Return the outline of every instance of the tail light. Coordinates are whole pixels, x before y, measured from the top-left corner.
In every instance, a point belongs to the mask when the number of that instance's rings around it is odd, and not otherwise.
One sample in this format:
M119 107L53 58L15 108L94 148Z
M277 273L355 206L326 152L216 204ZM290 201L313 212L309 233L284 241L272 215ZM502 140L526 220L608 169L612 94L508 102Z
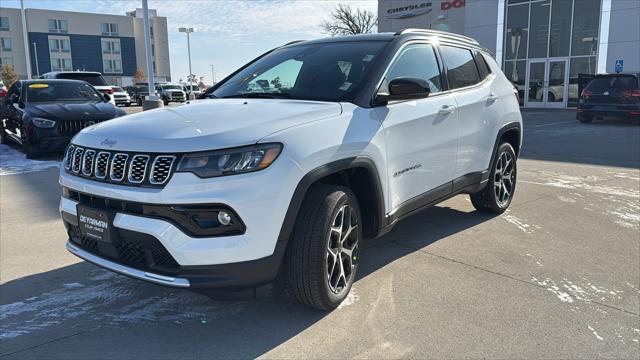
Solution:
M625 97L640 97L640 89L635 89L637 90L626 90L622 92L622 96Z
M593 95L592 91L588 89L584 89L581 94L581 97L586 98L587 98Z
M8 93L8 91L4 89L0 89L0 97L6 97Z

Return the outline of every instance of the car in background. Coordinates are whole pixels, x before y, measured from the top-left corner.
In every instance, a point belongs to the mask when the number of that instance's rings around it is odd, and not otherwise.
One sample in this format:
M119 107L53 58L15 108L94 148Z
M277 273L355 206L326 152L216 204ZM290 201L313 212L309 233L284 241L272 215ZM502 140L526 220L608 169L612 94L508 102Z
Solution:
M117 108L106 99L111 96L98 92L95 88L83 81L75 80L41 80L21 80L12 85L7 96L0 101L0 142L4 144L11 142L21 145L28 159L34 158L46 152L62 151L74 135L84 128L108 120L125 115L124 111Z
M116 86L112 86L113 92L112 96L113 96L115 103L116 106L121 105L123 105L127 107L131 106L131 99L128 93L120 87Z
M166 83L162 84L156 84L156 90L158 93L165 106L172 102L185 102L187 98L186 99L186 94L181 85L177 84Z
M629 118L640 119L640 73L627 73L623 74L598 74L590 81L580 95L577 110L576 119L583 123L589 123L593 121L594 117L625 117Z
M195 84L191 85L188 84L183 86L183 92L184 90L188 98L190 98L189 94L193 94L195 100L196 99L202 94L202 92L198 85Z
M77 71L69 71L65 72L49 72L44 74L39 77L42 79L62 79L79 80L84 81L92 85L95 89L104 94L112 95L113 91L112 87L107 84L101 73L97 72ZM110 101L114 106L115 102L112 96L110 96L111 100Z
M130 97L132 102L141 107L143 101L145 97L149 95L148 85L144 84L137 84L135 85L126 87L125 89L127 93L128 93Z

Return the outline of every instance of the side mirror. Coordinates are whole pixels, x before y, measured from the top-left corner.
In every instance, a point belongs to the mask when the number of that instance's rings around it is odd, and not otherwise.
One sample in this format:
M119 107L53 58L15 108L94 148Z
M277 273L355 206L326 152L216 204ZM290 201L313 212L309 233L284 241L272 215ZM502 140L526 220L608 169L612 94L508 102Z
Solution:
M111 100L111 96L108 94L104 93L103 96L106 102L110 102Z
M389 94L383 93L378 93L374 101L378 104L384 105L390 101L403 100L420 99L428 97L430 92L430 89L427 81L419 78L401 77L392 80L389 84Z

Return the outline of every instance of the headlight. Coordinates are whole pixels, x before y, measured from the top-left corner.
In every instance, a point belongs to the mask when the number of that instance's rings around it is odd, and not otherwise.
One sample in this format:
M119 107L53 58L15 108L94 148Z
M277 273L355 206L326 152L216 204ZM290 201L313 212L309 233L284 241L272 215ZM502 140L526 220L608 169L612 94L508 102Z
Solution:
M236 148L189 154L184 155L178 166L177 172L191 172L202 178L206 178L245 173L261 170L266 168L275 161L282 149L282 145L277 143L270 143Z
M38 118L34 118L33 117L32 122L36 127L41 128L51 128L55 127L56 123L55 121L46 119Z

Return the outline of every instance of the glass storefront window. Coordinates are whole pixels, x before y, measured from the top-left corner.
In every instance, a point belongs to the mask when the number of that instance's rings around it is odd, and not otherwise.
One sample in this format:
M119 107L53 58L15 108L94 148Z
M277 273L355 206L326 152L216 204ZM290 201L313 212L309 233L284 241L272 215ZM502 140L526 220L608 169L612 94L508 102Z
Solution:
M532 3L531 6L530 24L529 47L528 58L543 58L547 56L549 33L550 0L540 2Z
M529 4L522 4L524 5L510 6L508 8L508 15L505 38L505 59L522 59L526 58L528 32Z
M553 57L568 56L569 54L572 7L572 0L556 0L552 2L551 15L551 27L549 49L549 57Z
M572 58L570 61L569 84L568 107L577 107L580 88L580 75L591 75L595 74L596 62L596 56L590 56L588 57ZM583 86L587 84L583 84Z
M509 80L511 81L518 91L519 102L522 106L524 103L525 86L526 66L526 61L522 60L523 61L506 61L504 68L504 73Z
M598 38L600 11L600 0L577 0L574 7L573 20L571 56L582 55L596 55L598 44Z

